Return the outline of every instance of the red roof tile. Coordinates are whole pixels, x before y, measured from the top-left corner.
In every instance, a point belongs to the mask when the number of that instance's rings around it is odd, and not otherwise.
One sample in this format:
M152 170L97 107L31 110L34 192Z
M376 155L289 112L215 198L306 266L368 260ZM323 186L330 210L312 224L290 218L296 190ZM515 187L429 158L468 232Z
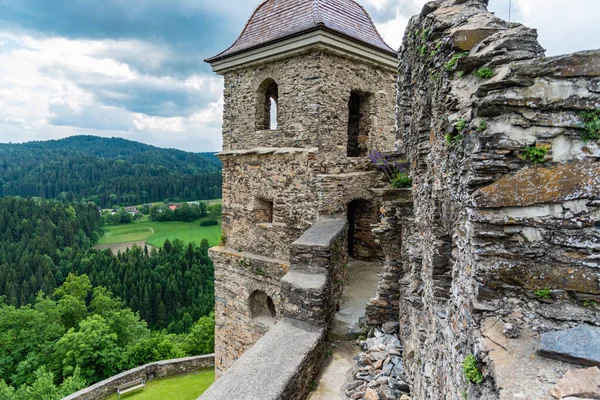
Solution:
M224 57L258 46L264 45L294 35L320 28L334 31L355 40L371 46L388 53L396 54L382 39L365 9L353 0L267 0L260 4L250 18L241 34L231 47L208 60L209 61Z

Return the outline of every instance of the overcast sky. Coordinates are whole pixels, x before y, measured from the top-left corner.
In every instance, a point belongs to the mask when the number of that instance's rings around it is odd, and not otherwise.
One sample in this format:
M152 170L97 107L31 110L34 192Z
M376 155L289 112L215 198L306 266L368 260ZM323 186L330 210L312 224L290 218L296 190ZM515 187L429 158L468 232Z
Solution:
M116 136L164 147L171 147L191 151L219 151L221 144L222 82L202 60L226 48L234 41L259 0L0 0L0 142L18 142L61 138L77 134L89 134L109 137ZM547 49L547 55L557 55L582 50L600 48L600 0L513 0L512 20L538 29L541 44ZM399 47L408 19L419 11L426 0L362 0L385 40L394 48ZM507 20L509 0L490 0L490 10Z

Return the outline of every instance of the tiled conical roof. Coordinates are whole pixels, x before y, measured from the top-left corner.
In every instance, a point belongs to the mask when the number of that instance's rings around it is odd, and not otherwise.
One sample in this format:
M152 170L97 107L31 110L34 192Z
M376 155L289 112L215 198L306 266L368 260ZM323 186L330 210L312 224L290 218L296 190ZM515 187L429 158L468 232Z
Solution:
M241 34L231 47L211 59L221 58L252 48L306 32L318 29L333 31L354 40L388 53L393 54L397 53L385 43L377 31L370 17L364 8L352 0L267 0L258 6L250 18Z

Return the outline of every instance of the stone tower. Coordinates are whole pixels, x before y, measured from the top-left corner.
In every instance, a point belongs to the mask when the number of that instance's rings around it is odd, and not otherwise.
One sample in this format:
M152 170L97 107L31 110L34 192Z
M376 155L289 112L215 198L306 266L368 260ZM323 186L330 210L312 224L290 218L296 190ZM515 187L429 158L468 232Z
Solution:
M377 206L369 189L380 184L377 172L373 171L368 155L371 150L393 151L395 134L395 75L398 54L384 43L365 10L353 0L267 0L258 6L239 37L231 47L206 61L224 78L223 150L219 155L223 163L223 239L221 245L210 250L215 265L216 335L215 349L217 374L223 372L278 321L282 312L281 279L290 269L290 246L318 219L349 214L349 255L359 258L375 258L379 250L370 235L370 224L377 222Z

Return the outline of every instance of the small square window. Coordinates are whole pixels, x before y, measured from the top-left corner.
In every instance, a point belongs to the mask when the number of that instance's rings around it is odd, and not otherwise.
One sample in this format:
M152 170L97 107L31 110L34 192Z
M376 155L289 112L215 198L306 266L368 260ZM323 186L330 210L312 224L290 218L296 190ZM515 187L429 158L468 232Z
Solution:
M257 223L273 223L273 201L260 198L256 198L254 207L255 217Z

